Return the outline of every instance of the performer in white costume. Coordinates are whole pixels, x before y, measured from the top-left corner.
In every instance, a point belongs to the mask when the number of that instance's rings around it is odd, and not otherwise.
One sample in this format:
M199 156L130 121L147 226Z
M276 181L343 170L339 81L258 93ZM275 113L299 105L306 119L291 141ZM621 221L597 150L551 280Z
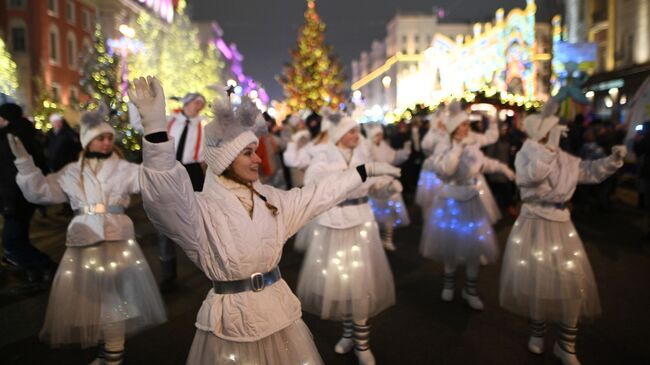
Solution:
M370 198L370 203L377 221L381 225L384 236L382 240L385 249L392 251L396 249L393 238L394 228L406 226L410 225L410 219L401 192L395 194L387 199ZM410 146L406 145L402 150L395 150L388 145L383 137L383 128L379 125L368 128L367 132L371 157L373 161L383 162L398 166L407 160L410 153Z
M308 248L299 277L297 292L305 311L318 315L322 318L343 322L343 336L334 348L337 353L346 353L354 348L360 364L374 364L375 360L369 348L369 319L395 303L395 295L392 273L381 243L378 226L368 202L369 193L385 199L402 190L398 180L383 177L369 180L347 196L346 200L317 218L317 232ZM346 116L329 116L332 125L329 130L330 140L326 150L315 156L306 173L306 183L316 182L345 170L371 161L367 148L361 145L359 126L354 120Z
M312 218L344 200L348 193L358 188L367 177L384 174L398 174L399 170L385 164L373 163L338 172L314 184L286 191L260 184L258 171L261 160L255 153L258 138L252 130L260 112L246 96L234 113L229 101L215 103L215 119L205 127L205 157L208 168L203 192L195 193L182 165L174 157L173 140L169 140L165 132L164 97L162 88L156 78L135 79L129 95L141 114L145 131L142 180L144 206L154 225L180 245L188 256L205 274L213 285L199 311L196 322L197 330L187 362L191 364L318 364L322 363L309 331L302 321L300 303L281 276L278 266L284 244L298 229Z
M456 267L463 263L466 268L466 280L462 296L474 310L483 310L483 304L478 295L477 286L479 263L482 256L489 262L495 262L497 254L496 238L487 213L479 197L479 188L477 184L477 176L483 173L502 173L510 179L514 179L514 173L505 165L498 161L485 157L469 133L469 117L463 110L451 110L446 122L446 128L449 133L450 138L437 146L433 156L432 165L437 175L443 182L443 186L438 192L426 221L421 240L420 251L424 257L442 261L444 265L444 284L441 296L444 301L453 301Z
M9 136L10 145L16 158L15 163L18 170L17 181L27 200L36 204L52 204L69 203L76 214L68 226L65 251L52 285L44 324L40 338L54 347L78 342L83 347L104 343L98 358L93 364L121 364L123 359L125 337L166 321L165 309L155 281L144 256L135 240L133 223L123 211L129 206L130 195L139 193L141 188L138 176L142 166L125 161L113 147L114 129L106 122L107 110L103 104L97 111L84 113L81 118L80 140L84 149L79 161L70 163L56 173L44 177L20 142Z
M516 180L524 204L510 234L503 259L500 283L500 302L503 307L515 313L529 318L532 332L528 345L529 350L534 353L542 353L547 321L558 322L559 330L553 352L566 365L578 365L575 348L578 321L580 317L592 318L600 314L601 310L595 279L583 245L571 221L570 213L565 204L572 196L578 183L599 183L622 167L626 150L624 146L613 147L611 156L597 160L584 161L563 151L558 147L560 138L566 127L558 125L558 118L554 116L531 115L525 119L524 125L528 138L515 158Z

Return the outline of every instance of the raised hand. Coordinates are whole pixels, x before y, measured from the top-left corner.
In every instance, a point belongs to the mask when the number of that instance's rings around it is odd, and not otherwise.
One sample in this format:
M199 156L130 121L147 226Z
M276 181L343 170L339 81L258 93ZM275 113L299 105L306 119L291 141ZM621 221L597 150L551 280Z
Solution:
M145 134L150 134L165 131L167 126L165 110L165 98L163 89L158 79L152 76L147 76L146 79L142 77L132 80L128 90L128 95L131 102L136 106L141 118L142 125L144 129Z
M7 136L9 146L11 151L18 161L20 159L25 159L31 157L18 137L17 137L12 134L8 133Z
M387 163L381 162L371 162L365 164L366 174L367 172L368 177L390 175L388 176L399 177L401 174L401 169L395 167Z

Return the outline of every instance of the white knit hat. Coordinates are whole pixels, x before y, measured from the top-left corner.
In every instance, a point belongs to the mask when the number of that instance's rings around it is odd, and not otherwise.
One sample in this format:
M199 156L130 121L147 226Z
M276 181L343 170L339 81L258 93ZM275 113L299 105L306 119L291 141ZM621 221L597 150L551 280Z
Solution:
M98 136L105 133L109 133L115 136L115 131L113 127L105 121L108 115L108 109L105 104L101 103L96 110L91 111L87 111L83 113L80 119L80 140L83 148L85 149L92 140Z
M323 121L328 132L330 141L335 144L349 131L354 128L358 127L358 123L353 119L339 111L333 112L330 110L323 110ZM323 124L320 129L323 130ZM329 123L329 126L326 124Z
M368 125L368 127L366 129L368 139L373 140L373 138L377 135L381 133L383 133L383 129L380 125L376 125L372 124L374 125Z
M61 121L63 119L63 115L58 113L54 113L49 116L49 120L51 123L57 121Z
M250 144L259 142L257 133L267 129L259 110L253 102L246 96L242 96L241 103L234 112L229 99L224 101L215 101L213 109L214 120L205 126L205 160L211 171L217 175L221 175L232 163L244 148Z
M555 114L559 108L559 104L555 99L551 98L547 102L542 109L541 114L531 114L524 119L524 129L529 138L535 141L539 141L547 135L553 127L559 123L559 118L555 116Z
M201 94L196 92L191 92L193 93L188 93L180 100L184 106L199 98L203 99L204 105L206 102L206 101L205 97Z
M450 135L464 122L469 120L469 116L462 108L460 102L456 101L450 104L448 108L448 115L445 120L445 126L447 131Z

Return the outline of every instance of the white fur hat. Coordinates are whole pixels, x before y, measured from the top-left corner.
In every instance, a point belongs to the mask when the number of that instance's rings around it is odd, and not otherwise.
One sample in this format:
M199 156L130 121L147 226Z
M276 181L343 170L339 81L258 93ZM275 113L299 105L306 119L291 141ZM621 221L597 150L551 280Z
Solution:
M354 128L358 127L358 123L350 117L342 113L337 111L338 112L328 112L323 115L323 120L332 124L327 128L329 135L330 141L335 144L349 131ZM321 125L321 131L323 128Z
M258 142L258 136L255 132L260 132L266 128L259 110L253 102L247 97L243 95L240 106L234 112L229 99L224 101L215 101L213 109L214 115L214 120L205 126L205 160L209 168L217 175L221 175L232 163L243 149L250 144Z
M535 141L538 141L546 136L550 131L553 127L559 123L559 118L553 115L544 117L540 114L531 114L524 119L524 128L529 138Z
M202 94L195 92L191 93L188 93L180 100L184 106L199 98L203 99L204 104L206 103L206 99L205 98Z
M445 126L448 133L451 134L464 122L469 120L469 116L462 108L460 102L456 101L450 104L448 108L448 115L445 120Z
M113 127L105 121L108 115L108 109L105 104L101 103L97 109L92 111L87 111L82 114L80 120L80 140L83 148L85 149L92 140L98 136L105 133L109 133L115 136L115 131Z
M368 139L372 140L377 134L383 133L383 127L382 129L381 125L370 125L366 130L368 138Z
M49 116L49 120L50 122L61 121L63 119L63 115L58 113L54 113Z

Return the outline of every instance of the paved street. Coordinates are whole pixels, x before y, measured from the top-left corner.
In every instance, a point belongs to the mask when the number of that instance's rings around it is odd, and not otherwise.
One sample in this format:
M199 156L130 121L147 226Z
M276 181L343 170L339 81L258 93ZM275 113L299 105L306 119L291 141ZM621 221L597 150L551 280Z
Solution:
M509 314L498 306L498 280L500 264L483 267L479 287L487 309L481 313L471 311L458 296L454 303L444 303L438 298L441 287L441 265L422 259L417 252L421 224L417 210L412 209L416 224L396 232L397 251L389 255L395 278L397 291L397 305L372 320L371 345L379 364L558 364L550 352L552 344L551 335L547 341L547 354L534 356L526 350L528 335L526 319ZM635 196L630 191L619 191L611 212L602 214L596 209L576 209L573 214L577 228L585 243L599 286L604 316L594 322L581 324L578 340L578 352L583 364L650 364L650 347L647 342L650 325L650 243L641 240L643 223L642 212L634 207ZM95 350L60 349L52 350L39 342L36 336L43 319L47 298L47 291L33 292L17 289L15 280L5 272L0 280L0 357L2 364L87 364L95 357ZM180 262L180 276L177 288L164 296L170 321L128 340L126 346L126 364L184 364L193 336L195 316L208 288L208 282L184 257ZM37 245L58 260L62 256L66 218L56 216L58 206L48 210L52 218L37 217L33 224L33 238ZM307 314L303 317L312 332L326 364L357 364L354 355L336 355L333 348L340 335L340 323L326 322ZM156 234L137 202L128 212L135 222L138 238L157 277L159 273L155 242ZM288 243L281 265L283 275L291 286L295 287L302 256L295 253ZM505 218L496 228L502 248L513 220Z

